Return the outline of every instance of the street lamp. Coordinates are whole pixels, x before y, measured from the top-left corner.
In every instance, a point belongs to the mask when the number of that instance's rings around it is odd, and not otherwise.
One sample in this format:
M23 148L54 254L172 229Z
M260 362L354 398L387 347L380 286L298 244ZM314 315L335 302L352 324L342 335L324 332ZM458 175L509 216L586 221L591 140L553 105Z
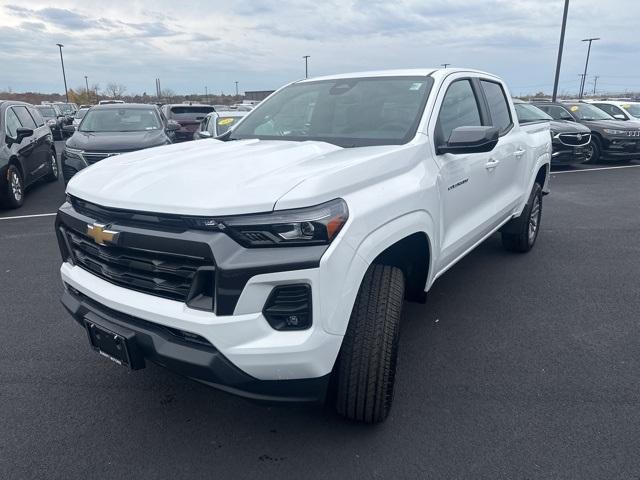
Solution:
M552 101L555 102L557 98L557 94L559 79L562 57L564 41L566 26L568 11L569 4L569 0L565 0L563 17L559 45L557 60L556 70L553 90Z
M239 94L238 87L238 83L240 82L236 81L235 82L235 88L236 92L235 92L236 94L236 98Z
M84 76L85 80L86 88L87 97L87 101L89 104L91 100L90 97L89 89L88 84L88 76L86 75Z
M62 52L63 44L57 43L56 45L59 47L61 63L62 67L63 77L65 89L65 92L66 102L69 103L68 92L64 64Z
M592 41L596 41L601 39L598 37L593 37L591 38L584 39L581 41L589 43L584 72L581 85L579 97L581 100L583 97L584 89L586 81L587 71L590 53Z
M440 65L442 66L442 67L446 69L449 65L452 65L449 63L444 63Z
M310 55L306 55L302 57L305 61L305 78L308 78L308 60L310 57Z

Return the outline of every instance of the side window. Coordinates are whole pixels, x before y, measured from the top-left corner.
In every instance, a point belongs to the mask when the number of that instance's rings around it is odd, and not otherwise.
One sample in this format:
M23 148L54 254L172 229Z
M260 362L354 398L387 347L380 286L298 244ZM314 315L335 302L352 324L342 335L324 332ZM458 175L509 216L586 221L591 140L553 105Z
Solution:
M439 142L447 141L455 128L463 126L482 126L480 112L475 94L469 80L457 80L449 86L442 103L438 117L436 130L436 134Z
M502 87L499 83L484 80L480 80L488 105L491 118L492 126L497 127L502 135L509 130L513 125L511 115L505 93Z
M17 129L22 127L20 121L12 108L8 108L6 111L6 130L8 135L13 138L16 138L17 134Z
M599 105L599 107L606 111L608 113L613 116L616 115L622 115L626 118L625 114L621 109L616 106L612 105ZM609 108L604 108L607 107Z
M26 107L22 106L14 106L13 109L23 127L33 129L38 128L35 122L29 113Z
M40 127L44 126L44 120L40 113L37 109L30 107L28 109L37 126Z
M569 112L568 112L563 108L559 106L553 105L548 106L541 106L542 109L556 120L566 120L573 121L574 119Z

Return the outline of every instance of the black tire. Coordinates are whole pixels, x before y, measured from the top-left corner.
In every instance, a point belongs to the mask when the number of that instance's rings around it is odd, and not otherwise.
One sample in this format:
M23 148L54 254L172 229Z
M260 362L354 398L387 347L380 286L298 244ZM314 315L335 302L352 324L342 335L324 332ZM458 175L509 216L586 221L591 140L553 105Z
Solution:
M542 189L539 183L534 183L534 185L527 203L523 211L520 216L509 221L503 228L501 233L502 243L504 248L509 251L521 253L526 253L532 249L539 233L542 214Z
M597 137L592 135L591 141L588 147L587 159L584 163L592 164L596 164L600 162L602 151L602 149L600 141Z
M49 173L45 177L45 181L50 182L54 182L58 180L59 176L59 169L57 160L55 152L51 151L49 154Z
M399 327L405 287L404 276L399 268L387 265L373 264L366 273L359 290L344 339L335 372L336 378L336 408L339 414L349 419L367 423L378 423L384 421L388 415L392 404L398 345Z
M15 165L11 164L8 168L7 173L7 180L6 189L0 203L4 206L10 208L18 208L22 206L24 201L24 186L22 176L19 170Z

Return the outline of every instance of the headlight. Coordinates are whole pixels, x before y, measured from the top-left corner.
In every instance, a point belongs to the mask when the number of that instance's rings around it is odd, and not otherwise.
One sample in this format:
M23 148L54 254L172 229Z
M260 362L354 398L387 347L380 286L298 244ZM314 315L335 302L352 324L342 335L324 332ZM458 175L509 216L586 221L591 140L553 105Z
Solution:
M82 153L83 155L83 150L71 148L65 146L64 152L67 157L70 158L76 158L82 160L83 160Z
M248 247L323 245L329 244L337 235L348 219L348 209L345 201L341 199L336 199L313 207L276 211L270 213L211 218L202 217L190 219L191 227L199 229L225 232L243 246Z
M625 135L627 134L627 130L609 129L604 128L603 131L608 134L615 135Z
M47 122L47 126L52 127L56 125L56 121L52 119L49 119Z

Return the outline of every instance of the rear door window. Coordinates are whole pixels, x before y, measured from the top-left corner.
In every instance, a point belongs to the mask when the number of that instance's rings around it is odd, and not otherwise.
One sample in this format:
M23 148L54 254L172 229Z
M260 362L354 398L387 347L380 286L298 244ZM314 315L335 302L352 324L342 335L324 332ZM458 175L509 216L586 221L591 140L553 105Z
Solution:
M44 120L39 111L33 107L29 107L28 110L35 122L38 127L44 126Z
M495 82L485 80L481 80L480 82L486 98L491 118L491 125L498 128L501 135L506 133L513 125L511 114L505 93L501 85Z

